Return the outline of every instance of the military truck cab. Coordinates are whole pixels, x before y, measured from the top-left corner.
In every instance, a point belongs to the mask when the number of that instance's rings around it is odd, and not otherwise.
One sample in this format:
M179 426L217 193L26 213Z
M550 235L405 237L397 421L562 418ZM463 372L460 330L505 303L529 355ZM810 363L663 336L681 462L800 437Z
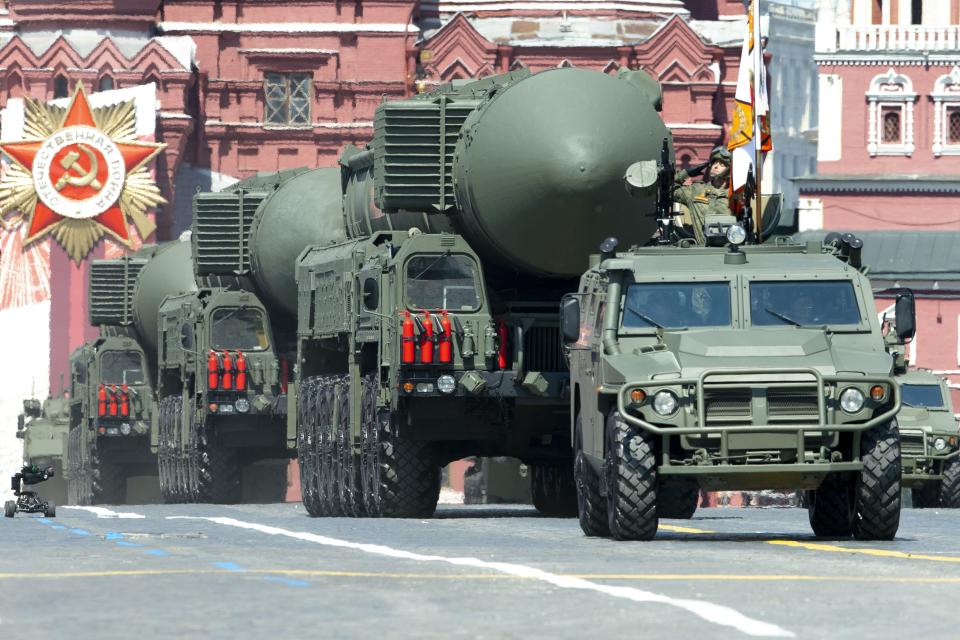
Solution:
M901 439L903 474L903 486L911 489L913 506L919 508L960 508L960 445L958 441L958 428L949 388L945 380L929 371L915 369L897 377L901 392L902 407L897 417Z
M900 458L895 416L900 407L900 392L892 376L894 362L885 349L868 279L835 246L771 244L739 247L648 247L607 255L582 277L578 292L564 299L561 320L571 371L572 430L581 524L587 535L611 535L618 539L649 539L656 533L658 517L692 517L701 490L806 490L812 528L819 535L855 535L859 538L893 538L899 522Z
M284 429L286 379L281 373L269 317L263 304L253 292L214 287L164 298L159 310L159 373L160 421L157 446L160 459L162 492L171 500L234 501L240 499L240 466L251 456L285 457L287 452ZM178 465L188 468L187 479L176 472L178 455L187 458ZM206 463L216 467L205 470Z
M151 456L150 433L157 416L147 359L139 343L127 335L105 335L76 349L70 356L70 414L71 428L67 450L67 462L64 475L68 482L70 502L74 504L119 503L125 500L127 475L155 475L155 459Z

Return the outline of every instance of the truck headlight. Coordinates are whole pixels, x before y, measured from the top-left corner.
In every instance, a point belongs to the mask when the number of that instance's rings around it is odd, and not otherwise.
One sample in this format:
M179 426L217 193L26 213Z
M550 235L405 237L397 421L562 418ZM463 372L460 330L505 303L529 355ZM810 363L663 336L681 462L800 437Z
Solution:
M678 406L678 399L672 392L665 390L655 393L653 400L653 407L655 412L662 416L668 416L674 413Z
M937 437L933 442L933 446L936 451L942 451L946 449L947 444L945 439L941 437Z
M120 425L120 433L125 436L129 435L132 430L131 424L125 422Z
M241 413L245 413L249 411L250 406L248 400L243 398L239 398L234 404L237 411Z
M841 407L845 412L853 414L859 412L863 407L865 398L863 394L859 389L851 387L843 391L840 397L840 403Z
M456 381L452 375L445 374L440 376L437 380L437 389L443 393L450 394L456 389Z
M739 245L745 242L747 234L745 229L741 226L737 224L732 224L727 230L726 235L727 241L734 245Z

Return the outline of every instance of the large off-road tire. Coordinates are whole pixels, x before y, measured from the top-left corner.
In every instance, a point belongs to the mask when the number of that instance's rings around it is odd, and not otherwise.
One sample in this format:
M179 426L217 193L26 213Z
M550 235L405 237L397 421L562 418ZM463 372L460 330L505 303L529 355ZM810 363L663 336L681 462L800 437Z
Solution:
M911 499L913 508L936 508L940 507L940 493L941 483L927 483L911 489Z
M236 449L225 447L218 437L213 424L207 419L200 430L199 436L200 464L198 501L220 504L231 504L239 502L241 495L241 468L239 454Z
M542 514L555 517L576 517L578 513L577 496L572 464L563 465L549 464L531 464L530 468L531 472L531 489L533 505Z
M16 511L16 502L12 501L6 501L4 507L4 513L5 517L10 518L14 518Z
M338 460L337 466L340 503L345 515L353 517L362 517L366 514L365 503L361 487L360 458L355 452L353 438L351 432L351 386L349 376L344 376L339 381L337 388L337 402L338 406L336 431Z
M337 434L336 415L336 387L339 377L326 377L323 381L320 391L321 395L320 436L318 441L320 480L326 515L332 517L339 517L344 515L344 510L341 501L339 482L340 475L339 466L339 450Z
M815 535L821 537L849 537L853 530L853 478L842 474L831 473L827 475L817 489L805 492L809 523Z
M380 517L411 518L430 518L435 512L440 490L440 469L434 461L429 443L406 438L398 429L399 416L382 409L378 417L378 441L376 449L378 455L373 458L375 467L373 474L378 479L372 489L379 494Z
M861 437L861 457L864 466L855 485L853 533L857 540L893 540L899 527L901 500L901 459L899 429L896 420L888 423L864 432Z
M634 428L621 419L619 412L613 412L607 419L605 427L606 442L605 469L606 474L608 526L612 537L618 540L650 540L655 536L658 526L657 503L657 468L653 436L645 431Z
M943 508L960 508L960 458L956 457L945 461L943 468L943 479L940 485L940 489L939 493L940 503Z
M366 515L370 517L380 517L382 513L382 495L380 489L382 464L380 446L379 412L377 406L377 384L375 376L372 374L364 377L363 382L361 409L361 452L359 464L360 468L360 486Z
M302 502L308 514L314 518L323 515L318 486L317 452L318 390L319 379L312 377L303 381L298 391L297 445L301 487Z
M684 519L691 519L699 505L700 491L699 485L695 480L683 479L675 479L665 482L662 478L657 491L657 510L659 518Z
M585 535L590 536L605 537L610 535L606 506L606 499L600 492L600 477L589 463L583 451L582 438L582 422L579 415L576 420L574 466L574 479L577 496L578 516L580 526Z
M158 464L161 496L166 504L175 504L184 502L185 497L179 489L177 470L177 458L178 454L175 435L179 427L179 419L182 414L182 395L164 397L160 402L158 422Z
M93 484L95 504L108 504L112 505L123 504L126 498L126 475L124 467L111 459L111 455L103 447L95 445L91 452L91 463L93 471L94 484Z
M54 502L48 501L45 506L44 513L45 517L50 518L56 518L56 506Z

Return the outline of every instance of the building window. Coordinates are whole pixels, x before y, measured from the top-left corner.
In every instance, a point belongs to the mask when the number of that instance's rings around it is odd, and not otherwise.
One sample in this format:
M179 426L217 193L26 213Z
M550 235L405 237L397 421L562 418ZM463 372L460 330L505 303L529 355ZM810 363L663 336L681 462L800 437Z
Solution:
M882 117L882 144L902 144L901 108L899 106L891 107L888 106L881 109Z
M935 157L946 155L960 155L960 66L954 66L950 73L939 77L935 82L931 97L934 102L934 118L932 151Z
M915 151L913 129L914 102L917 96L908 77L890 68L887 73L876 76L872 81L866 94L869 105L868 114L868 132L867 149L871 156L882 155L903 155L910 156Z
M286 73L266 72L265 77L265 123L279 125L309 125L311 121L310 115L312 96L312 90L311 75L302 73Z
M960 106L947 107L947 120L948 124L947 137L947 144L952 145L960 145Z
M69 93L68 81L66 77L62 75L57 75L54 80L54 98L63 98L68 97Z
M105 91L114 89L114 82L111 76L105 75L99 80L98 87L98 91Z

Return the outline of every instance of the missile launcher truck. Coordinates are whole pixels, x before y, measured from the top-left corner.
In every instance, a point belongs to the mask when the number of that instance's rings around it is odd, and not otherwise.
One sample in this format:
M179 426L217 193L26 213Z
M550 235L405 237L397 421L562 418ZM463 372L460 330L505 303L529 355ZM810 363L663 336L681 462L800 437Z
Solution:
M569 376L560 347L557 316L559 300L587 267L590 250L612 229L630 242L644 242L653 232L652 221L637 214L637 200L646 198L652 210L655 194L649 189L632 199L622 182L626 168L638 161L656 162L671 140L658 112L661 100L658 84L641 72L626 73L616 78L586 70L560 69L534 74L517 72L470 82L457 82L413 98L385 102L376 109L374 140L363 150L349 146L341 157L343 203L328 209L327 234L297 259L297 348L287 433L297 441L304 504L311 515L422 517L435 512L441 466L469 455L517 457L530 467L534 504L545 513L572 515L575 504L568 428ZM294 210L312 207L327 184L319 173L310 171L286 182L260 206Z
M67 501L66 483L62 476L64 455L69 427L69 405L66 397L48 397L42 403L37 399L24 400L23 404L24 412L18 416L17 437L23 440L23 464L34 465L42 469L53 467L56 473L44 486L44 495L49 499L62 505Z
M960 508L960 444L958 440L958 426L947 381L929 371L912 369L897 377L902 399L902 407L897 417L900 432L903 461L903 486L911 490L912 503L914 508Z
M244 467L259 461L291 458L296 449L288 447L286 418L289 363L295 358L296 292L293 270L295 257L311 242L321 237L319 226L324 219L312 205L284 211L260 206L275 189L306 170L300 169L254 176L219 192L197 194L194 199L191 239L196 290L164 298L159 311L160 340L158 389L160 406L161 459L185 459L188 476L187 486L167 483L166 501L236 503L242 496L241 474ZM339 172L335 169L317 170L327 181L311 198L339 203ZM282 501L286 488L286 474L273 474L279 482L273 497Z
M149 245L128 256L115 260L96 260L91 264L89 286L90 324L100 327L100 337L77 348L70 356L70 427L65 474L68 486L68 499L71 504L122 503L125 499L128 476L158 476L157 446L158 442L154 374L157 362L157 311L161 300L170 293L194 287L189 242L176 241L159 245ZM171 480L161 473L161 485Z
M901 448L896 416L901 406L901 391L894 378L894 359L886 347L869 282L860 268L861 241L849 235L806 244L779 242L740 247L747 233L731 218L708 235L708 246L662 245L616 251L616 241L605 242L576 292L561 302L562 333L571 368L571 423L580 524L585 534L625 540L652 539L660 518L691 518L697 506L699 490L804 490L812 530L819 536L854 536L859 539L893 539L899 524L901 483ZM896 300L897 332L901 342L913 336L915 321L911 295Z

